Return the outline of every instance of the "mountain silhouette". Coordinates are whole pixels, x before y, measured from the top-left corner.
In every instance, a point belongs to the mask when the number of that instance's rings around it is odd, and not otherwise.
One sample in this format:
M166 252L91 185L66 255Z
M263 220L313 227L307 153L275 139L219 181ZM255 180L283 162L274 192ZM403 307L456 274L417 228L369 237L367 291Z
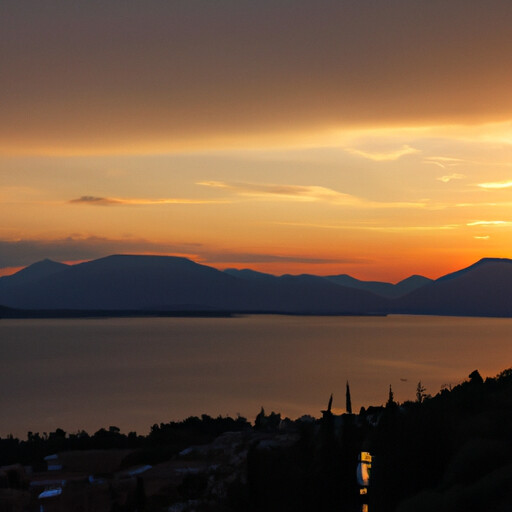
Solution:
M12 312L13 310L10 308L3 306L0 305L0 318L7 315L7 314Z
M65 269L69 268L69 266L65 264L56 262L48 259L45 259L29 266L12 275L6 276L0 279L2 286L10 285L17 286L23 284L27 284L57 273Z
M322 276L322 278L341 286L368 291L377 295L390 298L402 296L431 282L431 279L418 275L411 276L395 284L377 281L362 281L345 274L336 275ZM249 269L230 269L223 270L230 275L248 280L271 280L280 279L273 275L259 272ZM305 277L309 274L304 274L298 277Z
M247 269L230 269L223 271L179 257L134 255L115 255L76 265L66 265L46 260L34 264L13 275L0 278L0 304L10 308L45 310L159 311L163 312L198 311L309 314L384 314L391 313L478 316L512 316L512 260L485 258L468 267L446 275L434 281L415 275L396 284L358 280L346 275L322 277L308 274L275 276Z
M437 281L445 281L460 277L477 269L480 267L496 263L500 263L512 265L512 260L504 258L482 258L477 262L467 267L462 269L445 275L437 279Z
M271 274L263 273L259 272L249 269L241 269L229 268L224 270L224 272L232 276L243 279L248 280L270 280L277 279L277 277Z
M218 304L222 309L230 304L225 299L236 285L234 279L210 267L199 265L185 258L150 256L115 255L68 267L65 271L44 276L37 280L21 284L8 294L4 293L3 283L0 279L0 303L8 306L31 309L135 309L168 308L181 305L192 305L198 309L207 308L209 304Z
M322 277L307 275L282 275L284 276L269 278L259 277L255 279L245 280L245 288L253 297L257 298L258 308L266 311L320 314L354 314L383 313L387 303L385 299L369 292L341 286L326 280Z
M459 271L445 275L437 280L396 300L389 311L393 312L412 314L458 315L465 316L512 316L512 260L504 259L484 258L476 263Z
M402 296L431 282L432 280L419 275L413 275L395 284L377 281L364 281L356 279L346 274L339 275L326 276L326 279L340 285L369 291L378 295L391 298Z
M162 256L115 255L65 268L55 273L42 274L39 278L20 282L13 287L17 273L6 282L6 278L0 278L0 304L14 308L33 309L140 310L224 310L246 312L330 313L334 314L380 312L386 307L383 299L365 291L343 287L314 276L285 276L266 279L249 279L234 276L207 266L195 263L185 258ZM35 271L29 267L24 271L35 275ZM41 266L41 262L36 264L36 269Z

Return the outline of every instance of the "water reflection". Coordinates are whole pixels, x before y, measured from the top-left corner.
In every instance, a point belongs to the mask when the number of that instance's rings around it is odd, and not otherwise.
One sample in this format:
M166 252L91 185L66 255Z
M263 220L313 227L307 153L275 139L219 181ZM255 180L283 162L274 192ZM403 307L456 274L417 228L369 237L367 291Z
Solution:
M346 380L350 381L354 413L362 406L386 403L390 383L397 401L414 400L417 382L421 380L428 393L434 394L444 385L458 383L477 367L483 376L492 376L512 364L512 319L490 319L392 316L388 317L314 317L250 316L230 319L176 319L1 320L0 328L0 435L12 434L24 436L28 430L43 432L60 427L72 432L82 428L92 432L103 426L116 425L127 431L147 432L151 424L206 413L214 416L239 413L253 420L261 406L291 417L311 414L316 416L330 394L334 393L333 413L343 412Z

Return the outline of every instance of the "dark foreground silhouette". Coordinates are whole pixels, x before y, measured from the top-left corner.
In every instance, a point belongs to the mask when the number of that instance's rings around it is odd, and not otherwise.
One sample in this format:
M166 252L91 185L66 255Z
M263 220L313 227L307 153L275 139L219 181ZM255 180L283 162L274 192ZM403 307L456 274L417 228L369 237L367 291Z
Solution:
M0 442L0 510L19 511L217 511L360 511L363 499L371 512L474 511L509 511L512 503L512 368L484 381L476 370L465 381L452 389L444 389L432 398L418 382L415 401L397 404L391 388L386 406L364 408L357 414L334 415L331 411L332 400L320 419L305 417L292 421L261 410L252 426L245 418L192 417L183 421L154 425L148 435L124 434L116 427L100 430L92 435L82 432L69 434L60 429L48 434L29 433L25 441L9 437ZM361 498L356 474L360 452L370 452L373 458L368 494ZM350 406L350 390L347 383L346 400Z

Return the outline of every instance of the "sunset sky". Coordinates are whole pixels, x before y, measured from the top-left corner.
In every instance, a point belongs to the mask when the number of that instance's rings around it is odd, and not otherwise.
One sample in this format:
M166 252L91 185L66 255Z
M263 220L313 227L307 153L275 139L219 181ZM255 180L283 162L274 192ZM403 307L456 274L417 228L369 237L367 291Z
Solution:
M435 278L486 257L512 257L512 2L508 0L214 0L90 0L1 0L0 11L0 275L44 258L72 263L116 253L179 254L218 268L250 268L273 273L350 274L357 278L397 281L415 273Z

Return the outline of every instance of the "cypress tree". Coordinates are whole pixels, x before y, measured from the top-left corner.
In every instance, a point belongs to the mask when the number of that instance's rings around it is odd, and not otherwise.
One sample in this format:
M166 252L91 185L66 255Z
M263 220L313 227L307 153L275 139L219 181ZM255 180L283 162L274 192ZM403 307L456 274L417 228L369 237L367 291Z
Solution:
M352 414L352 408L349 383L347 380L346 387L346 411L348 414Z
M389 393L388 400L386 404L387 409L396 405L394 401L394 394L392 390L392 386L390 384L389 389Z

